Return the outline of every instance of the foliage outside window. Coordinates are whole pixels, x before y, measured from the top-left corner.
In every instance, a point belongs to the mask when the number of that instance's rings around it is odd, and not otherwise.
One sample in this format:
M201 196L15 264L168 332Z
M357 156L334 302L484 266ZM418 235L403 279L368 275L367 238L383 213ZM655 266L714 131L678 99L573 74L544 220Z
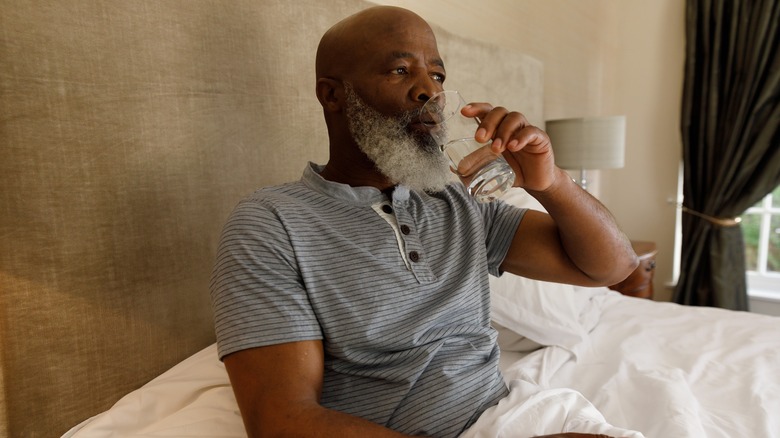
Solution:
M749 287L751 291L757 289L764 291L775 291L780 293L780 185L761 201L746 211L742 216L742 228L745 245Z

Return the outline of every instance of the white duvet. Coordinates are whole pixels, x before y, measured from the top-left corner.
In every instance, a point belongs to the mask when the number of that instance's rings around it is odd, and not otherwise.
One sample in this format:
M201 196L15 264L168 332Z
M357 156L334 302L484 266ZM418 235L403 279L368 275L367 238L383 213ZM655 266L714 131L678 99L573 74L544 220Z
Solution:
M695 308L625 297L605 289L553 289L543 297L534 296L528 306L546 306L538 312L550 318L574 317L558 326L555 320L546 321L551 333L570 331L564 342L534 349L547 334L544 327L536 327L529 339L512 331L516 336L532 342L509 343L504 333L501 365L511 392L509 397L483 415L463 437L523 437L569 431L602 433L614 436L645 437L780 437L780 318L709 308ZM113 408L76 426L64 436L72 438L116 436L136 437L242 437L246 435L227 377L213 344L119 401ZM516 344L533 351L513 351ZM506 325L501 313L506 307L494 313Z
M712 308L690 307L626 297L610 292L593 296L591 305L600 308L599 320L586 340L573 349L577 360L568 360L553 373L544 373L544 367L529 366L529 362L540 362L540 357L528 357L510 367L507 374L531 369L540 370L534 376L542 386L571 388L582 393L611 423L639 430L649 437L780 437L780 318Z

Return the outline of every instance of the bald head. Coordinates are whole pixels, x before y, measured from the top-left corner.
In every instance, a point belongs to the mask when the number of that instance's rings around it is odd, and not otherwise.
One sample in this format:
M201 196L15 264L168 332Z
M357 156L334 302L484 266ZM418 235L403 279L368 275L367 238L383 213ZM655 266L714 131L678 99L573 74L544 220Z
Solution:
M359 113L371 110L379 115L378 120L362 125L378 125L383 117L388 119L394 130L404 131L404 137L415 136L420 127L403 117L416 111L435 93L442 90L445 72L432 29L421 17L407 10L395 7L380 6L366 9L339 22L325 33L318 48L316 60L316 95L322 106L330 143L330 160L323 172L323 177L348 184L372 185L381 189L389 187L395 178L389 170L377 170L376 159L368 156L361 144L381 142L376 138L358 143L356 123ZM394 149L386 144L383 150ZM356 101L361 103L359 110Z
M410 11L401 8L389 6L378 6L366 9L344 19L333 26L323 36L318 47L316 59L316 72L317 78L327 77L336 78L344 78L350 70L372 52L379 43L398 38L417 38L421 36L432 39L435 45L435 38L429 25L422 18Z

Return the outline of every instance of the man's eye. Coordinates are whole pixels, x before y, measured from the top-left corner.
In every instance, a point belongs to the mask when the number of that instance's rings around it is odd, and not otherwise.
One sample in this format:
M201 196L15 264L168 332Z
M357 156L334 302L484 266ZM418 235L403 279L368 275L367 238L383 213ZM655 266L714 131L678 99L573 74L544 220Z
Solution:
M436 81L441 82L443 83L445 79L445 75L439 73L435 73L431 75Z
M394 68L394 73L397 74L406 74L408 71L406 67L399 67L395 69Z

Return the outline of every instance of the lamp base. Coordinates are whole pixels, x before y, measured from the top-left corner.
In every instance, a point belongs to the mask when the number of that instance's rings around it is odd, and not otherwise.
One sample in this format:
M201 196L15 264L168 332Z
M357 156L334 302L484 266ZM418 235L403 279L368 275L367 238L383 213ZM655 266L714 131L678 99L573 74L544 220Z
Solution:
M583 167L580 170L580 181L579 183L583 190L587 191L587 186L586 171Z

